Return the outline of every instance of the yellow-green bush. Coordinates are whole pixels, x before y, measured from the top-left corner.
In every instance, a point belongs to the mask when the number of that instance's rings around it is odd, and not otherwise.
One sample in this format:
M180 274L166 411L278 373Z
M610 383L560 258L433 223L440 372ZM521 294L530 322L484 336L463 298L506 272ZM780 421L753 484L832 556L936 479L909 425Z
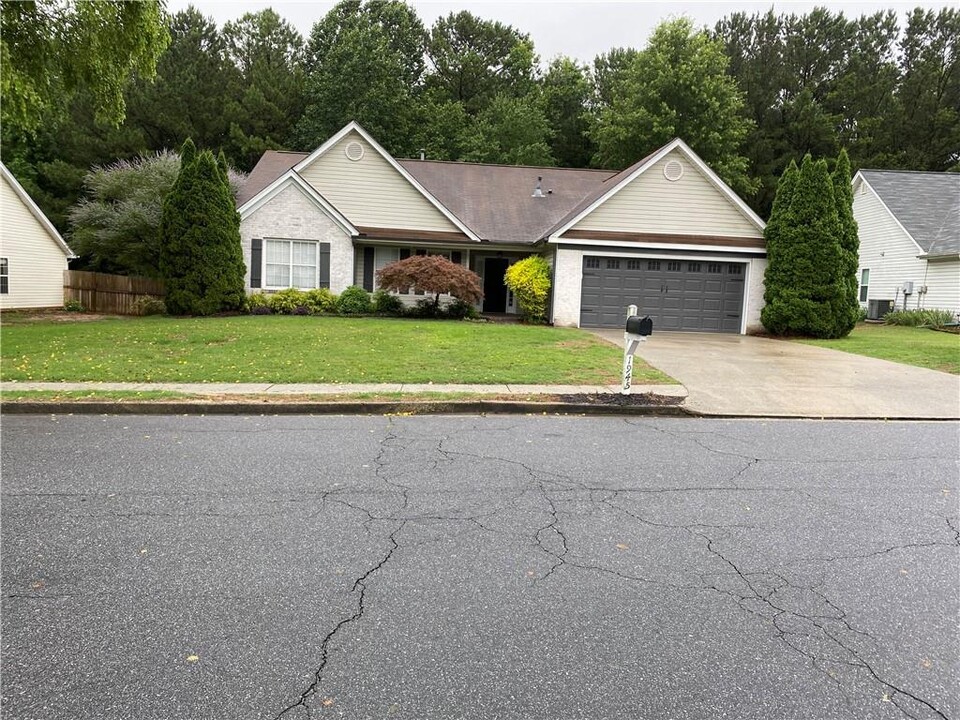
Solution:
M505 275L505 284L514 294L518 302L522 316L529 322L538 323L545 322L551 282L550 277L550 268L544 257L533 255L515 263L508 268Z

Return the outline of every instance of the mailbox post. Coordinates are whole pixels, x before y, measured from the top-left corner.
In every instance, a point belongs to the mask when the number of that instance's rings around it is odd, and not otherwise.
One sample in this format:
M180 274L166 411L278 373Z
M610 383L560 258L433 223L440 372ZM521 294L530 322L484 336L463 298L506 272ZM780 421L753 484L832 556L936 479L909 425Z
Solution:
M638 309L636 305L630 305L628 309L624 337L624 351L623 370L621 394L629 395L632 381L633 357L640 343L645 341L652 333L652 321L649 316L641 317L637 316Z

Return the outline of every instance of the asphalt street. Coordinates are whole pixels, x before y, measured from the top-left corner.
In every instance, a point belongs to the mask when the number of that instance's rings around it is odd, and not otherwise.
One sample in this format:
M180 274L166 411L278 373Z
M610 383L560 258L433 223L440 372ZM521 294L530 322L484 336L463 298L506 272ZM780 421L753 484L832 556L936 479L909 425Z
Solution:
M10 720L405 718L705 718L960 718L960 520L958 516L960 435L957 423L915 423L546 417L184 417L35 415L2 417L2 712Z

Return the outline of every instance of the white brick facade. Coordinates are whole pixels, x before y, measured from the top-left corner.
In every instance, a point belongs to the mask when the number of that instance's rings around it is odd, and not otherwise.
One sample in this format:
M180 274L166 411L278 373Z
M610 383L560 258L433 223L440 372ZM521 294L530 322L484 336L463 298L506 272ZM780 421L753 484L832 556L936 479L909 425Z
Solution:
M338 294L353 283L354 265L354 249L351 237L295 184L290 184L242 219L240 229L244 261L246 266L245 285L248 293L258 291L250 288L251 240L257 238L308 240L330 243L330 290Z

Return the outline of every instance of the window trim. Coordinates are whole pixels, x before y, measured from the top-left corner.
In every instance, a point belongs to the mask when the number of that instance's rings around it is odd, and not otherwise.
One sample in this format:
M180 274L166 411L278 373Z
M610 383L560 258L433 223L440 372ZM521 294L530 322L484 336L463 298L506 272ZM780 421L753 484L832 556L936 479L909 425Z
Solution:
M314 289L320 287L320 241L315 240L292 238L263 238L262 261L262 277L261 284L263 290L283 290L292 288L303 290ZM309 267L301 264L293 264L292 243L312 244L314 248L314 284L310 289L292 285L294 266L301 267ZM268 283L268 278L267 265L278 265L282 263L267 263L268 253L267 248L269 243L286 243L289 247L289 262L287 263L290 281L288 285L272 285Z
M870 281L870 268L861 268L861 270L858 285L858 301L861 303L867 303Z
M0 294L9 294L9 258L5 257L0 257Z

